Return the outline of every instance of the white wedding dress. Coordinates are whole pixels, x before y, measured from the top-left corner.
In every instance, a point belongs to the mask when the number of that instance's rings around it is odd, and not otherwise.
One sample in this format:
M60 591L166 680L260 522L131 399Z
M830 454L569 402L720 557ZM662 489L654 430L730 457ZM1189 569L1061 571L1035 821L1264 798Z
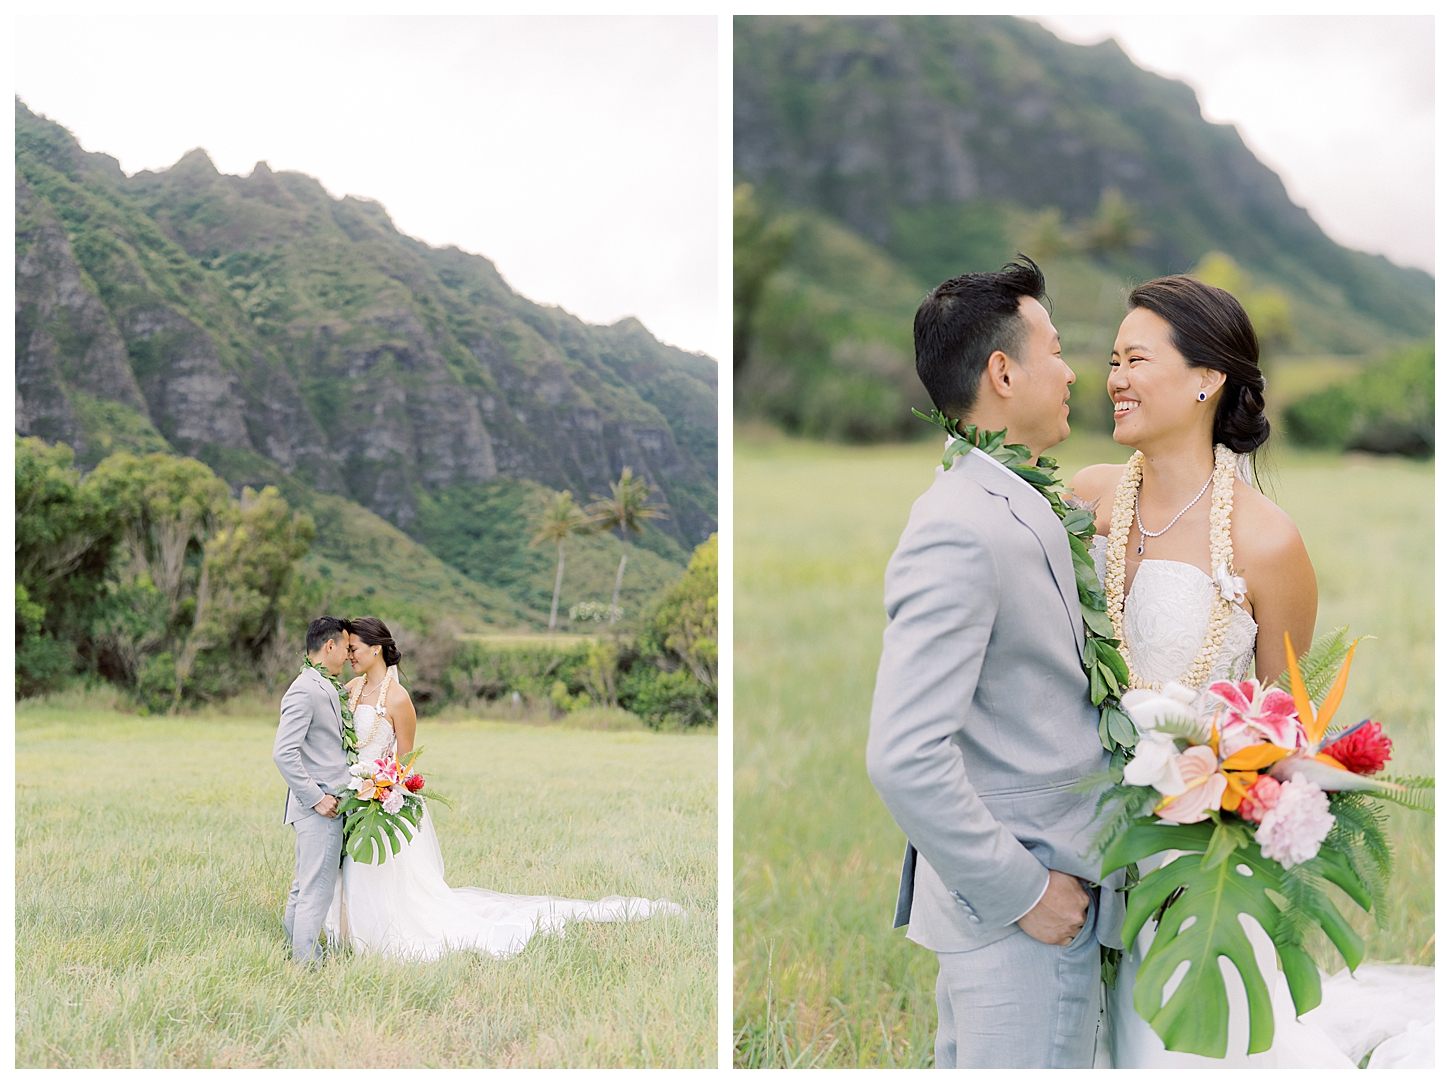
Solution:
M658 914L684 915L682 907L668 901L612 896L596 901L508 894L475 887L450 888L444 877L444 864L427 805L411 842L404 841L399 853L378 864L358 863L345 855L333 902L324 925L329 945L348 942L355 951L416 959L436 959L451 950L470 950L501 958L518 953L535 934L561 933L570 920L619 921L642 919ZM355 729L368 739L358 751L360 762L379 758L394 748L394 732L385 712L379 717L372 705L359 705L355 711Z
M1321 1006L1298 1019L1270 937L1250 918L1245 927L1271 995L1275 1028L1271 1049L1248 1056L1248 1004L1242 981L1230 961L1220 960L1230 1006L1227 1057L1217 1059L1170 1051L1133 1007L1133 987L1140 966L1153 940L1152 922L1147 923L1129 952L1125 951L1115 988L1107 993L1107 1029L1112 1067L1133 1069L1194 1068L1262 1068L1353 1069L1372 1048L1371 1068L1383 1061L1381 1043L1393 1053L1402 1045L1410 1048L1403 1066L1433 1067L1433 968L1364 964L1351 976L1346 970L1324 980ZM1197 566L1175 561L1142 560L1124 604L1124 630L1138 674L1154 685L1179 678L1188 670L1202 645L1219 586ZM1253 662L1257 633L1255 620L1235 602L1224 644L1207 681L1245 680ZM1106 537L1097 536L1091 551L1101 579L1105 565ZM1138 866L1145 875L1165 859L1156 855ZM1386 1011L1386 990L1397 990L1392 1009Z

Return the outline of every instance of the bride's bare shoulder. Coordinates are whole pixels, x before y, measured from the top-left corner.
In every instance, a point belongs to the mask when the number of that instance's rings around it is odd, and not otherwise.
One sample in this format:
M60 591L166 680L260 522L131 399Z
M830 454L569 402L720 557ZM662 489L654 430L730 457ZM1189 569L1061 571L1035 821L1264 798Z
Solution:
M395 678L392 684L391 689L388 695L390 705L406 704L410 707L414 706L410 695L408 689Z
M1104 493L1115 489L1123 470L1123 464L1101 463L1082 468L1071 479L1069 487L1080 499L1089 500L1098 498Z
M1097 533L1105 533L1110 519L1112 499L1124 468L1123 464L1102 463L1086 467L1077 472L1070 481L1068 487L1078 500L1084 503L1097 502Z
M1285 559L1296 560L1302 556L1307 562L1307 553L1301 535L1291 517L1266 495L1239 479L1234 486L1233 532L1236 559L1277 562Z

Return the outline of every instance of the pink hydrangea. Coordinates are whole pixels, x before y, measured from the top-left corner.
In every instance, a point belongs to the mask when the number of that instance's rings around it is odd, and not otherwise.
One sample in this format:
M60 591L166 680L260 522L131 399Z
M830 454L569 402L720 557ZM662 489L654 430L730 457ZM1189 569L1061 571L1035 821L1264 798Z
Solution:
M1223 681L1212 684L1207 690L1209 702L1219 702L1220 756L1225 760L1244 748L1266 742L1291 751L1307 743L1304 731L1297 717L1294 697L1282 690L1262 688L1256 679L1240 682Z
M1296 772L1290 781L1279 786L1277 802L1264 815L1255 836L1265 856L1278 862L1287 869L1316 857L1322 843L1335 823L1335 818L1329 811L1329 799L1322 789L1307 780L1302 773Z
M388 814L397 814L403 807L405 800L405 791L400 787L393 787L382 804L383 811Z

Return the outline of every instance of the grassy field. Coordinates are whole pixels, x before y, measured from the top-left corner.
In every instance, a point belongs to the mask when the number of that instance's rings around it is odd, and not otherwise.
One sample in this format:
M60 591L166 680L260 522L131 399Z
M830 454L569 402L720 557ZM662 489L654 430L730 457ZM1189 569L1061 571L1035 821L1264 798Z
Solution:
M575 924L564 937L537 937L520 956L502 962L462 952L435 963L405 966L347 954L312 974L293 969L280 921L293 863L293 832L281 823L284 788L270 760L276 717L140 718L100 709L92 702L59 700L23 706L17 714L16 1063L18 1067L271 1067L712 1066L716 1065L716 743L712 736L596 732L477 721L420 724L430 782L458 804L434 809L450 884L592 899L613 893L677 900L688 916L622 924Z
M939 444L855 448L763 439L755 429L737 439L735 469L735 1006L737 1066L927 1066L933 1055L935 958L889 928L904 840L864 774L864 749L884 618L883 571L915 499L931 482ZM1396 742L1395 771L1433 773L1433 465L1275 451L1267 490L1298 522L1316 569L1320 589L1319 632L1341 624L1377 636L1358 652L1343 717L1382 719ZM1381 927L1347 902L1341 908L1366 938L1371 960L1433 964L1433 823L1429 816L1398 811L1391 815L1399 862ZM1127 458L1122 449L1104 437L1075 438L1057 451L1067 475L1086 463ZM1321 965L1332 972L1342 966L1325 940L1312 947Z

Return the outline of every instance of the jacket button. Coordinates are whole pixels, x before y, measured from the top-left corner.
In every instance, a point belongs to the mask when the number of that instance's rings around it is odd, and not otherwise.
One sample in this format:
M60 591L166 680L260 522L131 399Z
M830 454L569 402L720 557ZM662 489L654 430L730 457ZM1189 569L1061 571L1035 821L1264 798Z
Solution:
M974 914L970 914L968 917L970 922L974 924L979 923L980 920L979 917Z

